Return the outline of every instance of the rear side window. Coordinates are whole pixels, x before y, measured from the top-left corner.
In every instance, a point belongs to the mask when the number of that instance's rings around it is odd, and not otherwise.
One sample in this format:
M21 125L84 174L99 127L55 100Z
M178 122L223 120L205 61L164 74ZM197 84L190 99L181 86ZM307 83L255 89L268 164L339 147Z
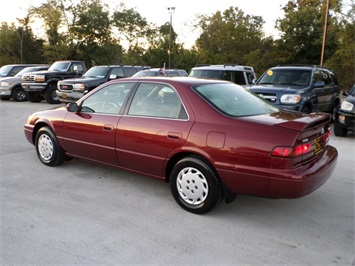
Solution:
M142 83L138 88L134 96L130 107L128 113L129 115L138 116L155 117L159 118L182 119L186 119L187 115L179 96L175 90L171 87L167 85L163 84L147 83Z
M124 73L122 69L123 68L115 68L111 71L110 75L116 75L118 77L124 77Z
M234 80L235 78L234 82L237 84L242 85L246 85L245 79L244 77L244 73L241 71L234 71Z
M130 77L136 73L137 71L137 69L133 68L124 68L125 76L126 77Z

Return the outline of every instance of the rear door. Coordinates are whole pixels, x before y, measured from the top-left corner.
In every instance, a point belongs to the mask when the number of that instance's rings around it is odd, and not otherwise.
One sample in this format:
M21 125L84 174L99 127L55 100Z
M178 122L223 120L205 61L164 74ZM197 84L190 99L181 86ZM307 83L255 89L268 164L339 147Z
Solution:
M314 75L313 84L313 85L318 81L324 81L325 85L324 87L317 88L313 88L313 92L315 96L314 107L315 110L312 111L320 111L327 112L330 110L332 102L333 95L335 88L335 86L332 81L328 73L328 72L321 70L316 70Z
M122 116L119 122L119 128L117 132L117 153L121 166L126 168L160 177L164 175L163 170L165 161L174 150L178 149L185 143L193 123L188 117L186 110L176 90L169 85L156 83L145 82L140 84L127 110L127 115Z

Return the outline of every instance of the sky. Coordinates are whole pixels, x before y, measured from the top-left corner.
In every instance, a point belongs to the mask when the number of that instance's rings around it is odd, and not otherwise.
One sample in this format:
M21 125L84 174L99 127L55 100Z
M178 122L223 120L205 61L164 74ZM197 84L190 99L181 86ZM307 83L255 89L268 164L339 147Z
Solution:
M243 11L245 15L253 15L260 16L265 20L264 31L267 36L277 36L277 32L275 29L275 23L277 19L282 18L284 14L280 7L284 7L289 0L180 0L176 1L170 0L101 0L114 8L118 6L121 2L125 4L127 8L134 8L141 16L146 18L148 22L154 23L159 26L170 21L170 15L168 12L168 7L175 7L175 11L171 16L173 28L178 35L178 43L184 43L185 47L191 47L199 36L198 32L193 31L193 22L197 15L211 15L218 11L223 11L232 6L237 7ZM34 6L38 6L42 3L48 1L42 0L13 0L7 1L6 6L3 6L0 15L0 22L16 22L16 18L22 18L27 14L27 10L30 5Z

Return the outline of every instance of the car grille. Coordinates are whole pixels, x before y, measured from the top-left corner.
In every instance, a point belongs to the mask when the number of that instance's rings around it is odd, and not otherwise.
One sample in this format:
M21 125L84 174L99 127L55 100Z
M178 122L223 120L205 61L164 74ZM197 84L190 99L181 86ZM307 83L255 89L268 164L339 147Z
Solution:
M60 84L62 85L59 85L59 89L62 91L72 91L73 89L73 85L64 84Z
M22 81L25 82L34 82L35 80L35 75L23 75L22 77Z
M261 93L255 92L259 97L264 99L273 103L276 102L277 98L276 94L274 93Z

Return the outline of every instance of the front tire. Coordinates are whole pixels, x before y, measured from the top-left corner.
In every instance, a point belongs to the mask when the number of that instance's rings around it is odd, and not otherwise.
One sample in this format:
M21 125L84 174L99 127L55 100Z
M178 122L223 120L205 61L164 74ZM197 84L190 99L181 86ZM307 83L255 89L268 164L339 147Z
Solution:
M58 142L58 141L53 132L49 127L43 127L37 132L35 141L35 145L38 157L42 163L48 166L57 166L63 163L65 156L63 151L61 147Z
M348 131L347 129L339 125L337 121L335 121L334 124L334 132L335 136L341 137L345 137L347 135Z
M55 84L50 84L46 90L45 94L45 98L48 103L53 104L59 104L60 102L59 96L56 93L57 85Z
M211 166L199 158L194 156L189 156L180 160L174 167L170 175L170 186L172 194L176 202L184 209L192 213L199 214L204 214L210 211L222 200L223 196L221 183Z
M16 87L13 89L12 96L13 100L17 102L22 102L27 100L24 90L22 87Z

